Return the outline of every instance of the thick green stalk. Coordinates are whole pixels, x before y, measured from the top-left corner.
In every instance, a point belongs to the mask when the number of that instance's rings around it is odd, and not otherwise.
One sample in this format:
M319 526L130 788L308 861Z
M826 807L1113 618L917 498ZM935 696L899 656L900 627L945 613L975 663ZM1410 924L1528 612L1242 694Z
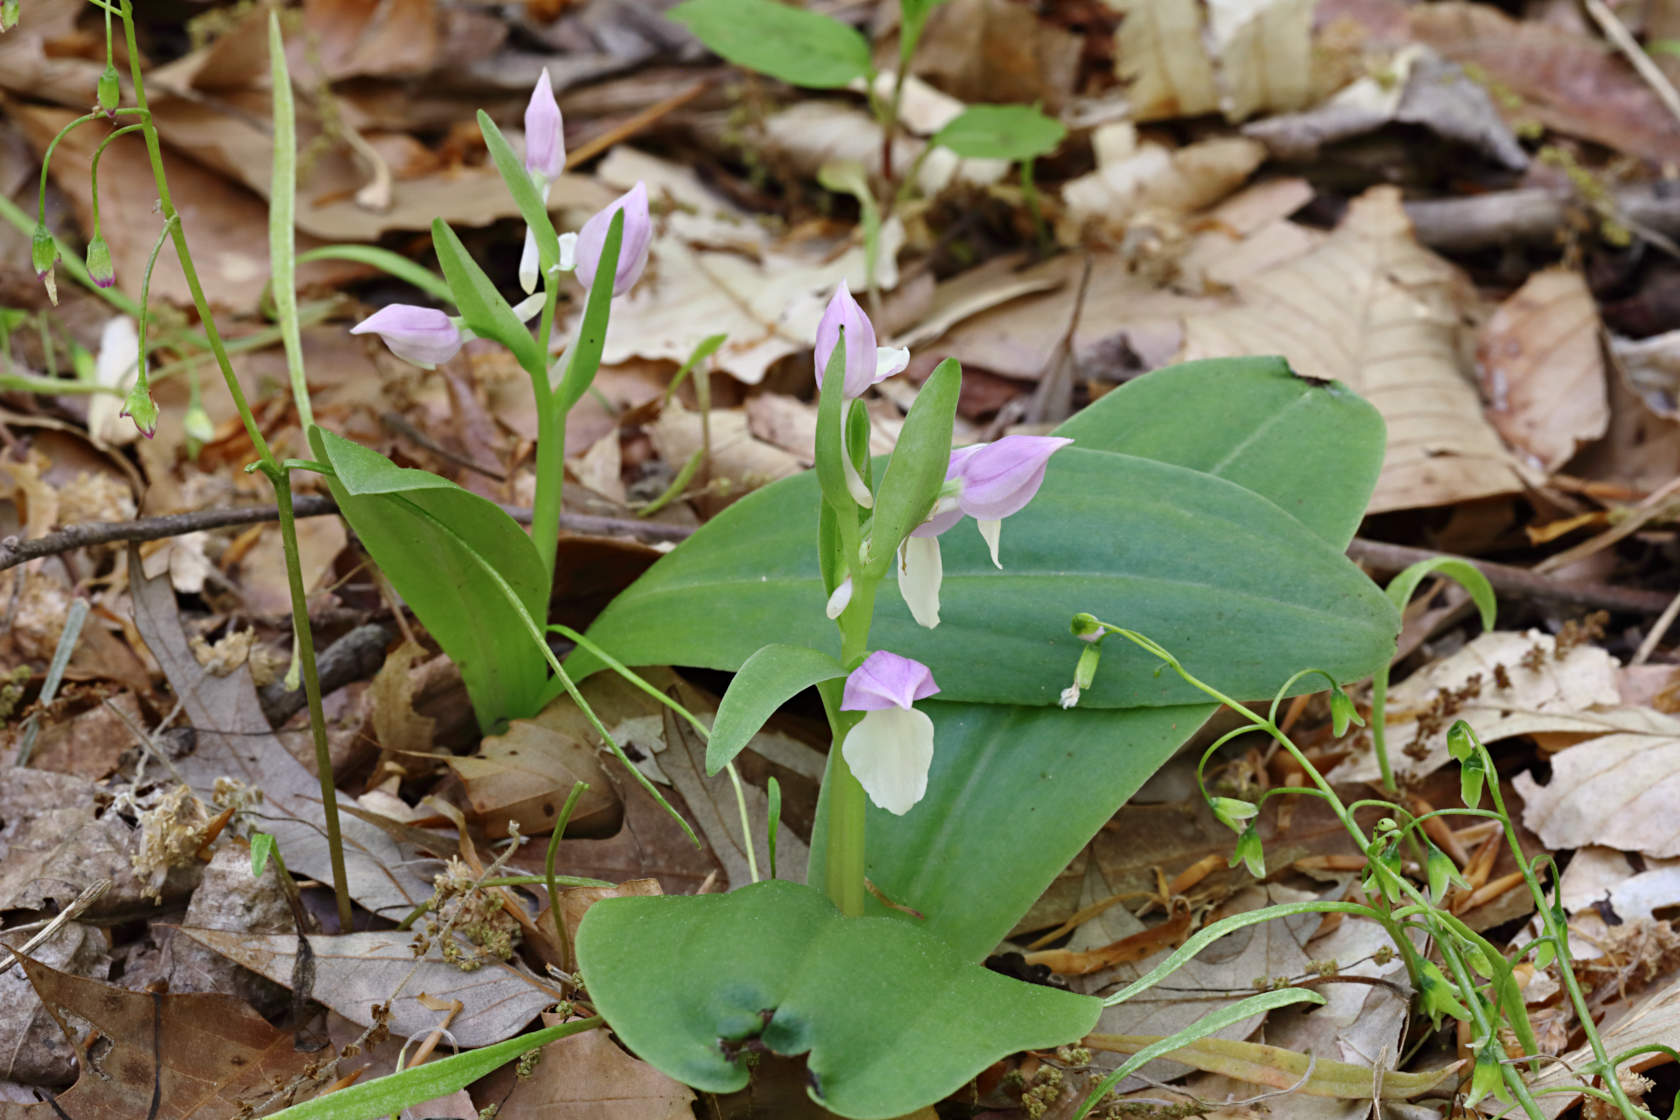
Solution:
M339 831L335 785L326 735L313 647L302 580L288 474L273 455L235 375L207 301L189 250L183 226L173 204L162 162L161 145L148 108L133 17L132 0L122 0L120 10L137 108L144 126L143 135L159 199L159 210L169 230L183 274L219 370L265 472L275 489L293 609L294 626L316 754L339 918L343 930L351 927L351 905Z
M825 888L831 900L847 916L861 916L866 894L866 794L844 759L842 748L846 736L862 718L862 713L841 711L832 687L823 693L833 733L828 774L830 811L826 845ZM840 619L842 635L841 663L851 665L866 654L878 582L856 575L852 601Z

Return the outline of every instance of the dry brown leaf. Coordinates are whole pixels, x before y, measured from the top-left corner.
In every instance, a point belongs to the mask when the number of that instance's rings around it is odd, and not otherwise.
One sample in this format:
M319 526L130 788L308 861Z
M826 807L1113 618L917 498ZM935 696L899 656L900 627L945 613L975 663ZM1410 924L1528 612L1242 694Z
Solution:
M22 969L11 968L0 977L0 1078L36 1085L64 1084L75 1077L75 1051L36 994ZM31 951L40 964L69 974L103 980L111 966L111 951L102 930L80 922L70 922L51 938ZM30 938L28 931L0 935L0 943L19 950ZM0 952L10 964L11 954Z
M568 701L553 704L531 720L512 720L506 733L486 737L475 755L450 758L449 765L461 780L475 820L491 837L507 837L510 821L517 823L522 835L533 836L551 832L559 812L576 781L590 786L576 806L566 829L569 836L608 836L618 829L623 811L600 766L587 723L576 716L576 710Z
M1378 187L1354 200L1343 222L1320 247L1300 258L1253 275L1237 285L1235 306L1186 317L1183 359L1278 353L1305 377L1344 381L1378 408L1388 423L1388 454L1369 508L1371 512L1439 505L1515 491L1521 483L1516 464L1482 414L1462 350L1461 308L1475 293L1454 266L1417 244L1395 188Z
M502 1102L496 1115L502 1120L686 1120L693 1115L689 1105L695 1098L692 1090L618 1048L604 1030L592 1030L552 1042L541 1048L539 1060L529 1077L519 1078L506 1098L494 1097Z
M1601 1041L1607 1052L1617 1054L1660 1043L1671 1047L1680 1035L1680 976L1675 976L1666 984L1631 1006L1614 1004L1599 1026ZM1539 1075L1529 1081L1531 1090L1551 1089L1580 1084L1579 1068L1595 1059L1591 1045L1584 1044L1542 1067ZM1581 1098L1579 1094L1555 1091L1536 1096L1547 1118L1557 1117Z
M1203 45L1204 25L1202 5L1177 3L1172 0L1127 0L1117 38L1116 68L1119 76L1130 84L1128 92L1133 118L1140 121L1198 115L1218 110L1220 98L1212 61Z
M1658 857L1680 856L1680 819L1672 809L1680 798L1680 720L1635 708L1646 729L1605 734L1559 751L1551 757L1552 777L1544 787L1528 773L1518 775L1513 783L1525 802L1523 821L1553 850L1599 844Z
M218 778L234 777L263 793L263 830L273 835L290 870L328 882L333 881L318 780L289 753L267 724L246 666L221 678L208 674L199 666L182 631L173 592L166 578L146 579L140 571L136 552L130 551L129 577L138 628L181 702L188 722L196 729L196 749L176 765L200 793L208 797ZM399 920L432 894L432 885L413 867L413 855L376 826L344 814L340 821L345 863L352 896L369 910Z
M1606 903L1619 919L1654 918L1657 912L1680 904L1680 858L1659 859L1631 858L1625 853L1607 847L1587 846L1575 851L1559 883L1560 896L1569 913L1597 912L1596 905ZM1572 951L1577 958L1597 955L1591 944L1572 945Z
M799 473L805 466L798 456L753 435L746 412L735 410L712 410L709 417L710 455L701 465L706 483L720 486L720 497L731 501L771 482ZM702 414L686 409L679 400L671 400L647 431L663 461L677 471L702 447Z
M1557 660L1555 638L1540 632L1491 631L1480 635L1452 655L1424 667L1391 689L1387 701L1387 749L1397 777L1425 776L1448 763L1447 730L1456 719L1465 719L1484 742L1546 731L1600 733L1608 727L1594 712L1618 706L1620 701L1615 660L1602 648L1588 643L1576 644ZM1331 781L1372 781L1380 776L1373 750L1361 749L1329 774ZM1360 732L1359 742L1368 743L1368 733ZM1502 672L1509 685L1498 684Z
M249 613L271 617L282 617L289 614L291 603L287 569L278 527L266 527L256 543L241 559L236 583ZM296 532L305 593L314 593L331 576L334 561L349 541L343 522L338 517L318 517L296 521Z
M1140 212L1182 215L1194 213L1215 203L1239 188L1266 157L1260 142L1239 137L1217 137L1173 149L1157 143L1136 144L1135 126L1127 122L1106 126L1103 131L1118 134L1114 142L1098 145L1099 168L1065 183L1062 192L1071 219L1082 224L1097 223L1114 234L1124 230L1131 218Z
M1410 34L1456 62L1477 68L1496 93L1495 101L1515 120L1535 119L1557 131L1597 141L1613 149L1658 162L1680 160L1680 123L1622 58L1599 42L1548 19L1516 19L1485 3L1445 2L1410 7Z
M137 993L26 961L23 966L36 991L67 1026L79 1019L92 1026L94 1038L77 1031L76 1042L88 1042L85 1052L97 1055L98 1072L84 1068L75 1086L57 1098L62 1112L79 1120L129 1120L155 1116L156 1120L185 1120L236 1115L247 1097L266 1098L276 1086L308 1087L323 1057L295 1049L293 1034L274 1028L243 1003L225 995ZM48 1120L54 1114L47 1103L23 1104L0 1101L0 1120Z
M371 712L369 718L380 746L386 752L420 751L433 751L436 721L415 711L414 700L416 681L412 670L415 664L427 658L430 654L415 641L405 640L398 648L387 654L371 685Z
M1548 472L1560 468L1585 442L1603 436L1609 424L1609 409L1599 337L1600 326L1596 302L1579 270L1558 265L1532 274L1521 288L1500 305L1481 332L1477 352L1487 416L1509 444L1529 453Z
M1006 0L951 0L934 6L914 55L914 69L957 98L970 102L1043 102L1052 113L1060 109L1076 90L1084 37L1043 17L1040 10Z
M463 1008L446 1023L457 1044L465 1048L489 1045L512 1036L558 999L558 993L514 965L494 961L467 973L444 960L435 944L424 956L416 957L411 946L415 935L401 931L308 937L314 960L313 997L354 1022L371 1025L375 1007L390 1002L390 1031L399 1036L421 1035L445 1024L445 1014L426 1006L441 1001L459 1001ZM182 927L179 933L280 984L290 985L298 946L296 934L267 934Z

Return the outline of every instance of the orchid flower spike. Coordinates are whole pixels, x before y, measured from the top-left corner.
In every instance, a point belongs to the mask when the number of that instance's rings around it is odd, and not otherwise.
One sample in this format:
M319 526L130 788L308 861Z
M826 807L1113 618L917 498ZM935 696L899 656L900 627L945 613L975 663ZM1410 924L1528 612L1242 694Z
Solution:
M846 400L858 398L871 386L905 369L908 365L909 351L904 348L877 348L874 325L850 293L846 282L842 280L819 322L815 343L816 380L819 387L833 352L843 333L845 338L845 367L843 395Z
M849 731L842 745L842 756L873 803L900 817L924 797L933 750L933 725L929 717L913 708L913 703L939 692L929 669L919 662L887 651L875 651L847 677L843 692L841 710L866 712L861 721Z
M942 564L937 537L967 515L974 517L994 563L1000 570L999 547L1002 519L1022 509L1041 488L1050 456L1074 441L1067 438L1013 435L991 442L952 450L946 476L946 491L927 519L900 546L897 569L900 592L917 623L929 629L939 625L939 588L942 581Z
M445 312L435 309L403 304L392 304L381 309L351 328L351 334L377 333L395 355L428 370L454 357L468 337Z
M621 296L633 286L642 274L648 259L652 230L649 202L645 184L639 180L632 189L587 221L578 233L575 249L577 277L586 289L592 286L613 214L621 209L624 214L623 230L613 289L614 297Z
M533 90L524 115L526 152L525 167L538 189L544 204L548 201L551 182L563 171L566 159L561 113L554 97L548 71L544 68ZM527 227L518 275L522 288L528 295L534 291L540 272L540 263L533 232Z

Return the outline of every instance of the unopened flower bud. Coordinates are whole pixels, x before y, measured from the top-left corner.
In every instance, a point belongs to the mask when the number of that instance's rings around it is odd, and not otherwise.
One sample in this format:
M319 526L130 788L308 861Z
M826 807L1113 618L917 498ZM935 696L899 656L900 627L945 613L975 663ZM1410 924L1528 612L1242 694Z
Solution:
M131 389L126 398L120 416L132 419L139 433L149 439L155 435L159 412L158 408L150 396L148 384L142 379Z
M1073 616L1070 625L1071 632L1082 640L1089 642L1095 641L1103 635L1104 631L1102 624L1096 617L1088 612L1081 612Z
M612 294L619 297L634 286L645 268L651 242L652 226L646 186L639 180L632 189L589 219L579 231L576 246L576 275L586 289L592 286L614 212L622 211L624 215L621 240Z
M104 288L112 286L115 280L109 247L103 236L95 235L88 243L86 253L86 266L91 277L97 286Z
M120 92L119 75L113 62L108 62L107 66L99 78L97 84L97 97L99 106L110 117L114 118L116 109L120 102Z
M209 415L201 404L193 404L183 417L182 426L183 432L189 439L201 445L210 441L214 436L214 426Z
M395 355L424 368L432 368L451 359L460 351L465 339L457 324L442 310L392 303L351 328L351 334L377 333Z
M56 280L52 269L59 255L56 242L43 223L37 222L32 235L32 263L38 279L43 280L52 303L57 305Z
M563 171L566 159L561 112L554 96L548 71L545 67L536 83L524 114L526 152L525 168L540 183L545 183L559 175Z

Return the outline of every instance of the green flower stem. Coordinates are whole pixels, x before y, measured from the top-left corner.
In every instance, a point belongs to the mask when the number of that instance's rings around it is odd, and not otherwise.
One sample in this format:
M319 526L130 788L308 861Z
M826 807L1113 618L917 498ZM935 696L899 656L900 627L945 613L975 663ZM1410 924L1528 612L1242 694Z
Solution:
M1314 785L1326 794L1331 809L1362 851L1370 851L1371 842L1320 772L1271 719L1261 717L1223 693L1190 674L1175 657L1152 640L1135 632L1103 623L1104 630L1121 635L1166 662L1182 679L1249 721L1257 729L1269 735L1293 756ZM1434 941L1462 994L1477 1037L1494 1038L1495 1025L1478 996L1476 982L1452 939L1436 935ZM1542 1120L1544 1114L1517 1070L1505 1064L1500 1065L1504 1082L1530 1120ZM1403 877L1393 875L1379 863L1373 862L1374 871L1399 893L1409 896L1433 921L1441 918L1423 893ZM1391 915L1381 922L1410 963L1410 944ZM1205 754L1198 766L1198 782L1209 755Z
M120 9L134 95L163 218L172 239L184 277L215 360L265 474L275 489L299 656L316 755L340 927L349 931L352 923L351 902L345 870L336 801L336 791L321 702L313 642L307 615L289 480L265 439L235 374L217 328L195 266L167 182L158 135L148 107L133 16L132 0L120 0Z
M1374 753L1379 766L1382 792L1393 795L1397 790L1386 744L1386 702L1389 679L1389 666L1385 664L1372 674L1371 713L1370 728Z
M1594 1063L1623 1116L1632 1116L1644 1113L1627 1096L1616 1073L1615 1065L1607 1051L1573 970L1567 923L1558 923L1530 862L1522 851L1512 828L1507 826L1504 831L1517 866L1529 888L1546 932L1553 940L1560 965L1558 973L1594 1055ZM1475 745L1494 780L1488 782L1487 787L1496 812L1508 823L1509 819L1491 755L1478 737L1473 737Z
M839 705L844 681L836 679L820 690L833 732L828 777L831 806L825 866L825 888L831 900L847 916L862 916L866 894L866 825L867 795L844 759L842 748L846 736L862 720L862 713L841 711ZM839 619L842 637L841 662L852 667L865 656L879 582L855 572L853 599ZM856 524L847 533L847 516L839 518L848 556L856 557Z
M537 550L545 580L551 587L556 563L559 518L562 510L566 436L565 426L566 414L560 407L547 365L550 342L558 298L558 279L551 270L544 270L545 300L539 323L538 338L541 361L537 369L527 371L531 378L538 421L537 455L531 538Z
M90 166L92 223L94 236L98 235L100 228L99 194L98 187L98 172L99 164L106 149L116 138L145 129L142 124L124 126L109 133L97 146L91 160Z

